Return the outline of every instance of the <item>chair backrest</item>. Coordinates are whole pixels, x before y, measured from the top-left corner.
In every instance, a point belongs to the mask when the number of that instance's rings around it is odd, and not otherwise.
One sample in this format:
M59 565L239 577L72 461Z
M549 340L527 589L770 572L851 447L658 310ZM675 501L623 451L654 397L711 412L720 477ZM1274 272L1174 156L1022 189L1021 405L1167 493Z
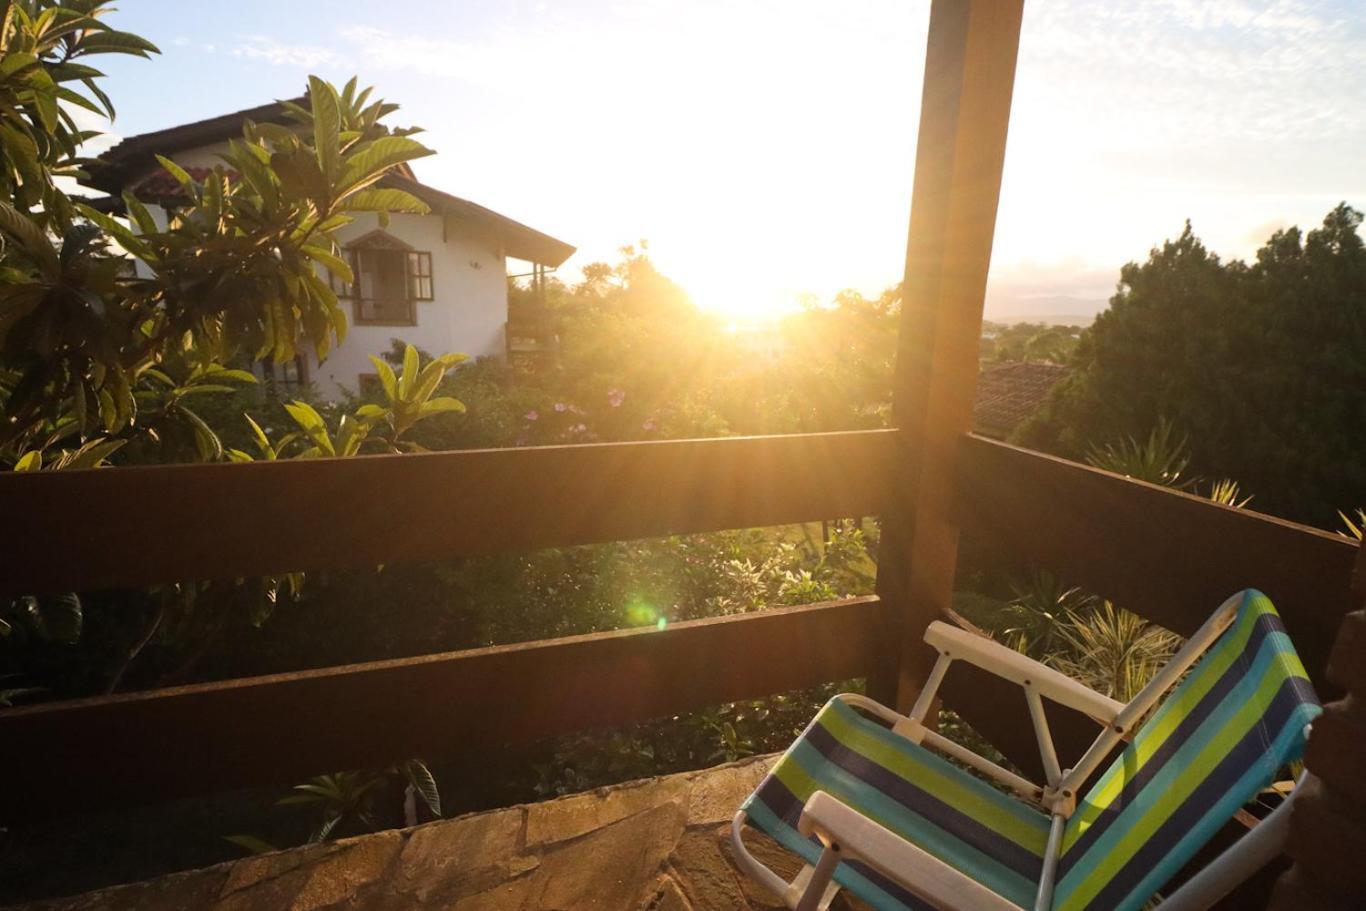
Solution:
M1302 665L1270 600L1259 591L1244 591L1236 619L1140 729L1127 748L1083 798L1066 826L1053 907L1057 911L1129 911L1140 908L1245 804L1272 781L1278 770L1303 754L1306 726L1321 710Z

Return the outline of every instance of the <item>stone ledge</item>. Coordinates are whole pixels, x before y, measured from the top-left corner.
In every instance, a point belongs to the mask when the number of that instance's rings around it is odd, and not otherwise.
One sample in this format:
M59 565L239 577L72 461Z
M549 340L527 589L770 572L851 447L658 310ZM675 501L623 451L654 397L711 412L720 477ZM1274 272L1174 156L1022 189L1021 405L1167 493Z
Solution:
M754 789L777 757L765 756L704 770L632 782L535 804L522 805L314 846L306 846L72 897L14 906L11 911L381 911L452 909L456 911L772 911L784 906L735 869L728 839L728 822L741 801ZM794 860L756 834L752 847L759 857L788 878L797 870ZM840 898L831 911L863 907Z

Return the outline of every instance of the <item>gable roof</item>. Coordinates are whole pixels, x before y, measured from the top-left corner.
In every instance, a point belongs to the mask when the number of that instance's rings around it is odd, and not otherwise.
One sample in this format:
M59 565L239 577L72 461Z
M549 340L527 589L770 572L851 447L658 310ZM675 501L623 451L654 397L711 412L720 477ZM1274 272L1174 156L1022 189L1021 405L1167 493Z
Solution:
M1048 363L1015 362L985 368L979 375L973 417L976 432L993 437L1003 439L1040 408L1052 389L1071 372L1069 367Z
M244 121L284 124L291 122L286 116L285 102L275 101L270 103L198 121L124 138L98 157L98 164L91 165L90 176L83 182L92 187L114 195L120 194L130 181L145 172L157 168L156 155L171 156L184 150L241 137ZM305 95L287 100L295 104L306 105L309 98Z
M177 183L158 166L156 155L173 157L176 153L241 137L244 121L286 124L294 122L287 117L285 102L276 102L126 138L102 154L83 183L116 197L95 207L120 210L119 195L127 188L148 202L170 203L183 196ZM576 251L576 247L487 208L417 181L411 168L405 162L384 178L380 185L406 190L426 203L436 214L478 223L495 234L509 257L557 268ZM211 173L207 168L188 168L192 176L201 179ZM309 103L306 95L288 100L301 106Z

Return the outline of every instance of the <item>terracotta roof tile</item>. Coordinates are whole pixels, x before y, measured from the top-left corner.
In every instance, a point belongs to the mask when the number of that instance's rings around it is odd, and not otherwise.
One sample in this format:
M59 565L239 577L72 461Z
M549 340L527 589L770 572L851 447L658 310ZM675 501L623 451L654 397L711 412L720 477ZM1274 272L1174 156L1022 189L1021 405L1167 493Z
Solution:
M133 192L140 199L151 201L186 198L186 195L174 177L166 170L159 170L138 184ZM186 172L196 180L201 182L213 174L213 169L208 167L186 167ZM240 176L239 172L227 168L226 175L230 182L237 180Z
M977 432L1002 439L1040 408L1051 390L1071 372L1069 367L1047 363L1008 363L985 368L979 376L974 413L974 427Z

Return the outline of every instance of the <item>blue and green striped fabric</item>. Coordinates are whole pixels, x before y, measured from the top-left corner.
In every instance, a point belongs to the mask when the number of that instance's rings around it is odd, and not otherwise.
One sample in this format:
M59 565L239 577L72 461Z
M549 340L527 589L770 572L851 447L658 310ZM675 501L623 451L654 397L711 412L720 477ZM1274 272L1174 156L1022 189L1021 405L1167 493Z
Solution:
M1274 779L1278 770L1303 754L1305 726L1320 713L1317 698L1274 607L1264 593L1246 590L1233 624L1139 730L1132 742L1079 803L1066 828L1053 905L1054 911L1133 911L1142 907L1238 810Z
M802 837L796 827L805 801L817 790L822 790L1018 904L1032 908L1049 827L1048 817L972 776L927 749L913 743L860 714L836 697L825 706L743 806L751 823L812 864L820 854L820 843ZM923 910L930 907L897 883L858 862L844 862L836 869L835 880L879 911Z
M1141 907L1233 814L1304 748L1303 728L1320 711L1305 673L1268 598L1250 589L1233 624L1143 727L1130 745L1080 802L1066 829L1054 900L1054 911L1125 911ZM817 789L828 793L1025 909L1033 907L1048 831L1048 816L975 778L938 755L895 734L836 698L826 705L743 806L752 824L812 864L821 852L817 840L803 838L796 828L803 804ZM856 861L838 866L835 880L879 911L930 908L901 885Z

